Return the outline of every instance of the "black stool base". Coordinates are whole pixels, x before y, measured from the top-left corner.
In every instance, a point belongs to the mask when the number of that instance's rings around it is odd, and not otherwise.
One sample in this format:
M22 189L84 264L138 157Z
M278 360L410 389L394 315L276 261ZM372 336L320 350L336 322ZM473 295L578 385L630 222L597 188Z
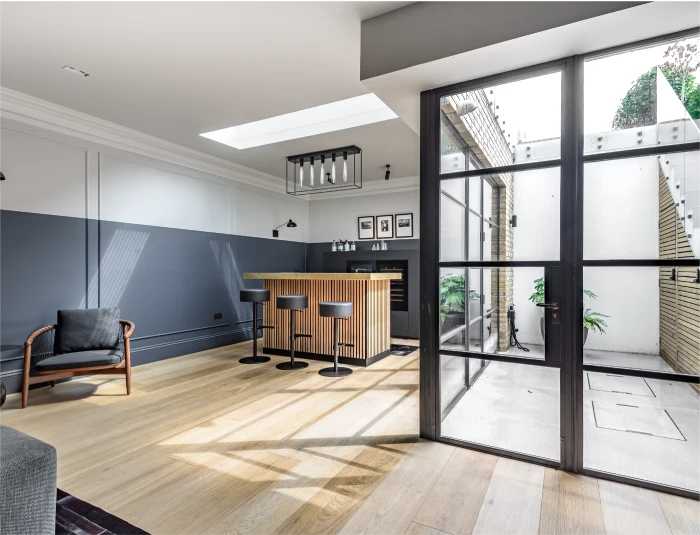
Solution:
M267 362L271 360L270 357L264 356L250 356L248 357L240 358L239 363L246 364L259 364Z
M294 370L306 368L309 364L307 362L295 360L293 366L291 361L283 362L276 365L276 368L282 370Z
M321 369L318 373L323 376L328 377L341 377L349 375L354 372L352 369L343 367L338 367L337 371L332 367Z

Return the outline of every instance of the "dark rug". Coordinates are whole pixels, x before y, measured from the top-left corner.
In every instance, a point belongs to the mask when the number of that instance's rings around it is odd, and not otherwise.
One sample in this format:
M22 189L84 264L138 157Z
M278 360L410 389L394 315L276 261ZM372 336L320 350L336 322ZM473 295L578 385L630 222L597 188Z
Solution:
M112 515L101 509L79 499L59 489L57 489L56 535L150 535L146 532Z
M391 344L390 351L391 355L406 356L418 349L418 346L401 345L397 344Z

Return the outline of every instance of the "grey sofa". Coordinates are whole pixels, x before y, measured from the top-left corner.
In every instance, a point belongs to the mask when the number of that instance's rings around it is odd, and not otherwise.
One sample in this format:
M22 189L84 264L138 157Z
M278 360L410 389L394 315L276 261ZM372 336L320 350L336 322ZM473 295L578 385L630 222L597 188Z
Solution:
M54 447L28 435L6 426L0 424L0 535L39 535L55 533L57 466L56 451Z

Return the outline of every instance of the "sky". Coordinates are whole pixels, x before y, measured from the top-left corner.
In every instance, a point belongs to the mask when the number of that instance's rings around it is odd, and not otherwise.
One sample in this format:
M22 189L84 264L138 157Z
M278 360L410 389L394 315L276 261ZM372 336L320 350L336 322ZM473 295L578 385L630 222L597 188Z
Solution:
M518 144L518 133L528 141L560 137L561 113L561 73L553 73L546 75L492 87L484 88L488 97L498 108L495 112L510 144ZM584 69L584 132L588 134L613 130L611 124L620 101L640 75L647 72L650 68L664 63L663 55L670 43L591 60L586 63ZM698 44L698 38L684 41Z

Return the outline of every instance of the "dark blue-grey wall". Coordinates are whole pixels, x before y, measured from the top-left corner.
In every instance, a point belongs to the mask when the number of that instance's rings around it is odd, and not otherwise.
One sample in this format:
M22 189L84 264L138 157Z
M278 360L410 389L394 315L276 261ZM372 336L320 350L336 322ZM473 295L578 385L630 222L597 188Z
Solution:
M238 296L240 288L261 286L261 281L243 281L242 274L247 271L306 271L306 244L296 242L65 217L3 210L0 214L0 375L9 392L18 391L21 385L22 343L33 330L55 322L57 309L118 306L123 317L136 323L132 346L132 362L136 365L242 341L251 337L252 310L249 304L239 304ZM222 312L222 319L213 319L216 312Z

